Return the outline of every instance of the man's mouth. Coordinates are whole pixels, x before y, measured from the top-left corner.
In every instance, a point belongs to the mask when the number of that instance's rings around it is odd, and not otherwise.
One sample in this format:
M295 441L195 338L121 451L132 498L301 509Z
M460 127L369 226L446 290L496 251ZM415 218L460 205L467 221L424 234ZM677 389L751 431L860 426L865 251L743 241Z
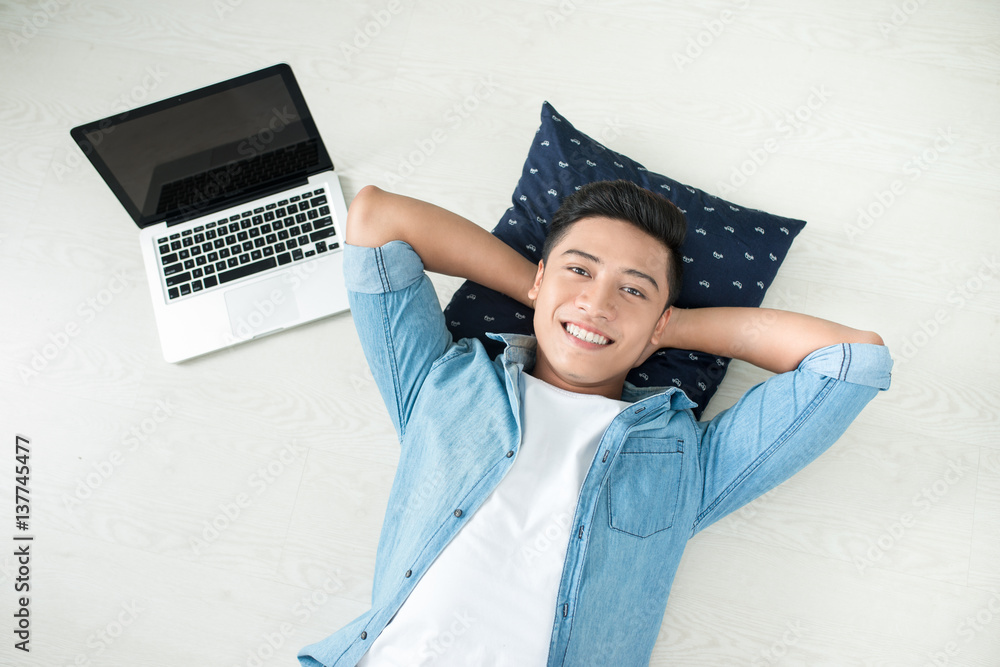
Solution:
M584 329L572 323L566 322L563 326L567 333L583 341L594 344L601 345L606 345L613 341L601 335Z

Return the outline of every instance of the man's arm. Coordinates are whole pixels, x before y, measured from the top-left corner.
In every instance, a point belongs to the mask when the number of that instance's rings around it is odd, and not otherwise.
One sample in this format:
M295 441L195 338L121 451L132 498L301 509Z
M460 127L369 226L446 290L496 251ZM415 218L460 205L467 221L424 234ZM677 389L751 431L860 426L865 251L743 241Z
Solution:
M533 283L537 267L502 241L474 223L450 211L426 202L381 190L370 185L363 188L351 203L347 225L346 240L348 244L375 248L395 240L406 242L417 253L427 270L468 279L515 299L523 304L534 307L527 295Z
M466 219L431 204L386 192L369 185L361 190L350 205L345 235L344 270L352 314L366 358L401 442L405 442L407 427L425 380L436 362L454 344L437 297L426 270L467 278L526 303L533 280L534 266L497 238Z
M807 355L824 347L844 343L864 343L884 345L882 338L874 332L858 330L826 320L793 312L762 308L717 307L713 308L683 309L673 308L661 346L700 351L721 356L736 358L775 373L782 373L795 370Z
M695 533L775 487L816 458L838 439L877 392L888 388L892 360L880 337L872 332L858 330L818 318L787 311L753 308L703 308L672 311L663 344L740 359L778 374L750 389L736 404L699 426L703 434L698 450L704 481L702 506L691 532Z

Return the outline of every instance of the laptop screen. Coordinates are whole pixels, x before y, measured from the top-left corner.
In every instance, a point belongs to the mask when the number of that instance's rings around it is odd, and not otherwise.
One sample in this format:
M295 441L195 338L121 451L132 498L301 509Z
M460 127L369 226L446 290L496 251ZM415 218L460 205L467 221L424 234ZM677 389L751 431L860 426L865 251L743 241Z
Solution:
M289 65L282 64L74 128L71 134L140 227L161 222L178 222L242 203L306 181L310 175L333 168Z

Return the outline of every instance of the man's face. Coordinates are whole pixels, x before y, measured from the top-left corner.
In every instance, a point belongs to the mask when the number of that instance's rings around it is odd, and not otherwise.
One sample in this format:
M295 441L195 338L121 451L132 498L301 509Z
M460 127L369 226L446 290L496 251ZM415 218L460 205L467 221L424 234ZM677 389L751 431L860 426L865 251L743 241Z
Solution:
M547 263L541 262L529 298L535 299L534 328L538 343L537 361L532 375L558 387L574 392L596 394L619 400L625 377L630 370L644 361L656 348L671 311L664 311L668 293L667 274L668 252L661 242L627 222L601 217L579 219L551 251Z

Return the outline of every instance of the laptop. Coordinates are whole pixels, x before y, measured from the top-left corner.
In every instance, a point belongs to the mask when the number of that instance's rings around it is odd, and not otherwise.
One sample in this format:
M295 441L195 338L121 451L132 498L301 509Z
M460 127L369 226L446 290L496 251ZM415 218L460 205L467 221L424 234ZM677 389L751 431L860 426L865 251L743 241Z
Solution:
M71 129L72 136L140 229L139 239L164 358L169 362L178 362L349 309L341 267L347 209L337 174L289 65L280 64Z

